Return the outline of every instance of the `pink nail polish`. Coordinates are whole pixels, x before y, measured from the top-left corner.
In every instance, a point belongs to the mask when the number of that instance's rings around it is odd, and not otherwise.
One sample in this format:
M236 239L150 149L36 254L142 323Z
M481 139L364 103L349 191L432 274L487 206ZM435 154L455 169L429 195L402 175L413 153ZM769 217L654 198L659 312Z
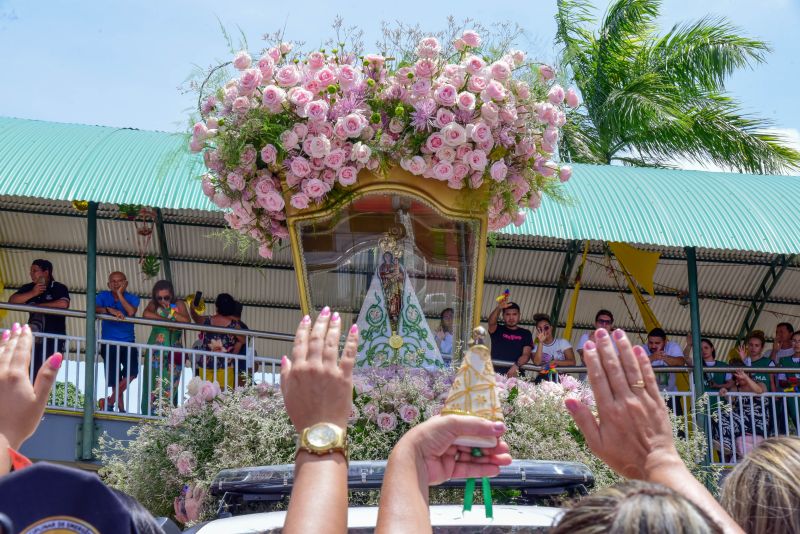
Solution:
M357 324L353 324L350 329L350 334L357 334L359 329Z
M505 432L506 430L506 425L502 422L495 422L493 425L494 430L497 434L501 434Z
M596 344L590 340L587 340L584 344L584 350L595 350L596 348Z
M11 331L14 334L18 333L20 330L20 324L15 322L16 323L13 323Z
M600 328L601 329L597 329L596 334L595 334L598 339L602 339L608 337L608 333L606 329Z
M287 356L285 355L283 355L281 359L281 365L284 366L286 365L287 361Z
M336 322L339 321L340 317L339 313L338 312L334 312L331 319L332 322Z
M321 316L326 317L329 315L330 315L330 308L327 306L325 306L322 310L320 314Z
M22 326L22 331L23 333L27 333L30 332L30 328L28 324L27 323Z
M613 338L618 341L622 339L625 335L625 333L623 329L619 328L615 330L614 330L612 334Z
M48 363L51 368L55 370L57 370L61 367L63 360L63 356L59 353L55 353L50 359Z
M304 324L308 324L312 321L311 320L309 315L305 315L302 320L302 323Z
M10 337L11 333L10 331L6 329L7 330L3 330L2 337L2 341L7 341Z
M567 399L564 404L567 409L570 413L575 413L577 406L577 401L574 400L576 399Z

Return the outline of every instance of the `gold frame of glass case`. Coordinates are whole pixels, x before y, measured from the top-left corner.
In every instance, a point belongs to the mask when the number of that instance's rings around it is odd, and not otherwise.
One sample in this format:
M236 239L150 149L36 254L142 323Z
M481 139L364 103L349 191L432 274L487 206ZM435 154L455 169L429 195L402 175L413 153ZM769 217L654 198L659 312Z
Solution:
M287 222L302 311L305 315L311 313L311 305L307 269L303 260L298 223L309 221L328 219L345 206L364 196L374 193L400 193L420 200L430 206L443 217L460 221L477 222L479 230L473 251L477 256L472 313L473 326L480 325L487 249L488 217L487 211L488 195L488 187L485 183L481 188L456 190L449 187L447 183L414 175L398 167L393 167L383 175L378 175L365 169L359 173L358 182L347 191L348 195L340 201L320 207L315 206L300 210L291 206L290 201L291 193L284 191L287 214Z

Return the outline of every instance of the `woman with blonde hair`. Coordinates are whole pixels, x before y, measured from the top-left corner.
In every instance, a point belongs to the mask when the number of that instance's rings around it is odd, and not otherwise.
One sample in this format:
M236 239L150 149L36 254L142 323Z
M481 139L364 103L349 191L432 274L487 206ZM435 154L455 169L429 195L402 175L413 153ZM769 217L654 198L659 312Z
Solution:
M796 437L783 436L769 438L763 441L735 467L725 480L721 492L720 501L722 505L738 524L749 534L787 534L800 532L800 482L797 477L800 472L800 438Z

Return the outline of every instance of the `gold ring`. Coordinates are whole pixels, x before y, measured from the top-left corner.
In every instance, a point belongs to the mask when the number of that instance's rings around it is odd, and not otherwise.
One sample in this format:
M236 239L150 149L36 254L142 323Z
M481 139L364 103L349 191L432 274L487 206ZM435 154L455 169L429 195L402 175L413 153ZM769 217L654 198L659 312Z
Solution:
M644 389L645 388L645 384L643 380L639 380L629 386L632 388Z

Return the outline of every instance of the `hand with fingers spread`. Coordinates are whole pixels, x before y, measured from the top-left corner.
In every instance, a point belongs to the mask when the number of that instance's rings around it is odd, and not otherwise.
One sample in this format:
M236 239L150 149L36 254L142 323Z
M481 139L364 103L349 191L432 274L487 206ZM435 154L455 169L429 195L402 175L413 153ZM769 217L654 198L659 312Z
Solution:
M619 355L615 350L609 332L599 328L595 334L596 342L586 341L583 355L597 406L597 419L587 406L574 399L568 399L565 403L591 450L620 475L662 484L671 488L701 507L727 531L736 532L742 531L720 506L711 494L692 475L678 455L665 402L659 391L658 383L647 355L640 346L633 347L624 332L619 328L612 333Z
M493 449L482 449L482 456L472 456L470 447L455 446L454 442L458 437L466 435L500 437L505 431L505 424L468 416L447 415L434 417L408 431L397 444L390 455L381 492L380 507L376 532L422 532L431 530L428 508L428 486L440 484L452 478L476 478L497 476L500 467L511 463L508 445L502 439Z
M32 385L30 381L29 374L32 352L33 336L28 325L21 326L15 322L11 330L4 330L0 336L0 408L0 434L4 435L12 449L18 449L26 439L34 433L43 415L50 392L62 362L62 355L58 353L52 355L41 368Z
M346 430L352 404L352 375L358 343L358 328L354 325L350 329L339 360L339 345L342 323L340 316L325 306L313 324L309 316L305 316L298 326L290 360L284 355L281 365L281 388L287 413L299 434L319 423L329 423ZM285 522L282 532L286 534L312 532L345 532L347 528L347 460L343 454L316 454L299 448L295 461L295 479Z

